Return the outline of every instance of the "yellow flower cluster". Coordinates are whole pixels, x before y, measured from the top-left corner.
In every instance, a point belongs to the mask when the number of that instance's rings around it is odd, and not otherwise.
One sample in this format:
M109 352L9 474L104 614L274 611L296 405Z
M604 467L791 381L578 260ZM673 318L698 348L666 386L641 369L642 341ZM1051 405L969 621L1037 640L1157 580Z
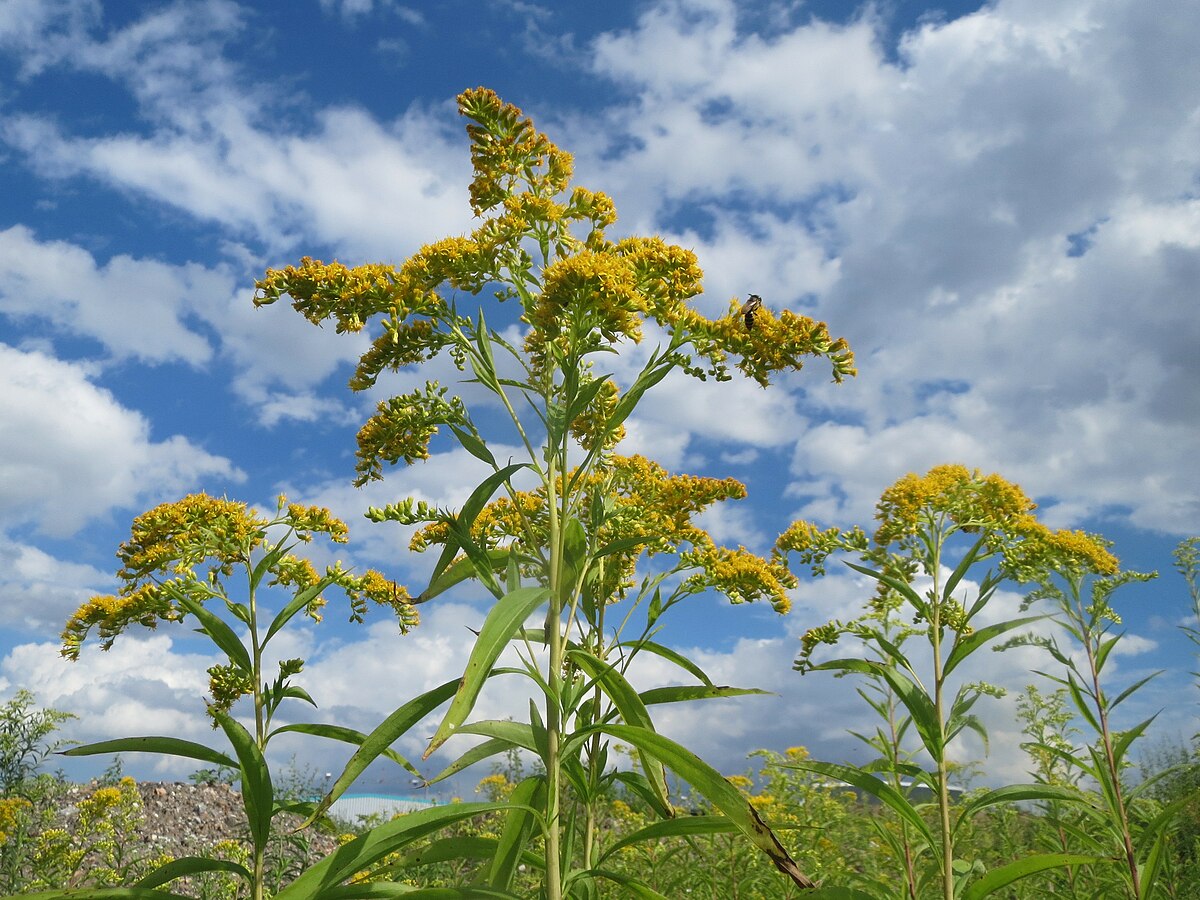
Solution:
M27 799L20 797L2 797L0 801L0 844L7 843L9 835L17 829L26 810L30 809L33 805Z
M226 575L231 572L233 564L248 560L250 552L263 544L266 521L250 512L246 504L200 493L189 495L176 502L162 504L137 517L133 522L130 539L121 545L117 555L122 564L118 577L132 582L154 572L172 572L180 575L209 558L217 562L217 570Z
M126 628L134 624L154 629L160 621L180 621L187 613L178 598L181 594L201 604L225 594L219 576L231 576L235 564L250 569L266 546L268 530L282 527L304 542L317 532L341 544L348 539L347 525L324 508L291 503L279 496L277 517L269 521L252 512L245 504L195 493L173 503L165 503L135 518L130 537L117 552L123 565L118 575L125 584L117 594L94 596L79 607L64 626L61 655L75 661L86 638L95 629L106 651ZM405 632L416 624L418 618L406 591L374 571L358 577L334 564L320 577L310 561L285 552L270 565L271 584L301 590L317 586L322 580L340 586L350 596L355 615L362 616L364 597L394 609ZM240 696L241 687L234 683L241 675L230 670L212 676L216 699ZM325 600L319 591L309 600L305 613L319 622ZM210 560L215 563L202 580L194 569Z
M355 485L360 487L370 481L382 478L383 463L396 464L401 458L408 464L429 458L429 444L441 425L466 425L466 412L460 397L446 397L447 390L434 382L427 382L424 389L393 397L378 404L375 414L362 426L357 437L358 444Z
M622 423L613 429L609 424L619 398L619 390L614 382L606 380L600 387L592 401L584 411L571 422L571 431L584 449L590 450L597 446L609 451L624 439L627 431Z
M710 586L725 594L734 604L762 600L770 603L775 611L781 615L790 612L791 604L787 591L796 587L799 581L780 561L769 561L739 546L736 550L722 547L714 547L680 554L684 562L698 566L702 571L685 580L684 588L699 591Z
M269 270L256 284L255 305L269 305L285 294L292 296L294 308L316 325L331 317L337 318L337 332L357 332L363 327L365 319L373 313L388 309L396 293L397 274L392 266L372 264L350 268L337 261L327 263L304 256L299 266L290 266L280 270Z
M350 598L353 621L361 622L366 614L366 600L390 608L396 616L401 632L406 633L419 624L419 614L406 587L388 578L377 570L369 569L361 577L345 574L337 581Z

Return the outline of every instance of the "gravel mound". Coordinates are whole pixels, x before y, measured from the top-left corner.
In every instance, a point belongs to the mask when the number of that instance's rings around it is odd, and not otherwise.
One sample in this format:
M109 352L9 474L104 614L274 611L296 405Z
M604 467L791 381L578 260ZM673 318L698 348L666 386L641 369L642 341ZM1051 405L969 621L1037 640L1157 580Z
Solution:
M227 784L200 784L172 782L139 782L137 786L142 800L144 821L135 838L149 853L166 853L174 857L203 855L218 842L224 840L247 840L245 812L240 792ZM314 826L301 833L308 844L308 855L318 859L337 847L336 837ZM76 803L94 792L95 785L80 785L70 789L64 799L66 818L71 819ZM276 834L286 835L303 820L296 816L284 814L274 820Z

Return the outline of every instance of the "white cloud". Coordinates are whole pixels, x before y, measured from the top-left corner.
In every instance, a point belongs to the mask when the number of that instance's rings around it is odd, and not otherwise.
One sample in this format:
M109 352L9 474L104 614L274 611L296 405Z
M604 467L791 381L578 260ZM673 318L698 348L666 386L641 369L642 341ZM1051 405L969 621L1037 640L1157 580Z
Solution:
M58 632L73 612L92 595L111 589L112 575L92 566L57 558L36 547L20 543L7 537L0 545L0 613L13 631L22 630L28 633Z
M7 526L32 523L45 533L63 536L72 534L90 519L161 498L165 494L195 487L202 478L241 479L241 472L227 459L212 455L178 435L159 441L151 440L149 424L143 416L120 405L111 393L92 384L83 368L34 352L24 352L0 344L0 417L6 424L0 432L0 520Z
M716 297L700 302L714 309L751 289L783 306L803 297L856 349L861 374L856 384L832 388L813 368L791 382L797 419L773 434L796 441L794 494L809 497L807 512L833 518L868 513L880 490L897 476L945 460L999 470L1055 505L1060 524L1079 524L1078 517L1119 514L1143 528L1186 534L1200 526L1192 462L1200 450L1194 422L1200 327L1191 311L1200 258L1194 179L1200 164L1200 65L1192 50L1200 9L1177 1L1152 11L1135 2L995 3L947 23L928 22L901 39L899 65L886 61L870 15L840 27L816 21L757 35L726 0L665 0L647 7L634 28L599 38L593 45L595 69L635 95L632 101L609 108L604 129L569 121L582 180L606 188L638 231L691 214L711 218L713 237L696 242ZM655 423L645 409L637 425L642 435L673 434L680 459L693 426L664 411ZM734 212L748 201L773 210L752 221ZM810 427L805 418L833 412L835 422ZM738 405L738 424L764 422Z
M203 221L217 223L236 233L251 236L278 252L320 245L356 259L399 258L433 236L462 231L471 225L464 185L468 180L468 156L460 141L448 143L444 118L414 107L394 123L380 124L361 109L350 107L320 109L307 133L281 126L280 111L308 113L299 101L252 85L224 51L245 29L245 11L231 2L210 1L164 7L104 36L93 36L94 25L76 27L52 62L87 71L96 71L127 85L152 128L148 134L126 133L88 138L66 134L49 116L10 114L0 135L27 157L28 164L47 177L87 176L180 209Z
M176 266L118 255L101 266L87 250L63 241L39 241L27 227L15 226L0 233L0 311L17 320L36 317L49 319L60 331L97 339L117 358L132 357L153 363L178 359L197 366L210 360L213 351L207 339L187 324L187 320L233 290L229 272L210 270L195 264Z

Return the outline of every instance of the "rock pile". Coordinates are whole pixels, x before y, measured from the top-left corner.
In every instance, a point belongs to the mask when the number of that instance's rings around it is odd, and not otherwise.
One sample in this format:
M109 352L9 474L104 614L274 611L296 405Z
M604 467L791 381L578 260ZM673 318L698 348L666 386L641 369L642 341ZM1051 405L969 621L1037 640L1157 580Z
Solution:
M134 840L155 854L166 853L176 858L195 855L205 855L218 842L224 840L246 840L245 811L240 793L227 784L200 784L168 782L139 782L138 787L143 806L144 822ZM338 845L335 836L317 828L311 828L302 833L308 844L308 855L317 859L332 851ZM75 803L93 792L94 786L80 785L71 789L65 798L65 812L69 821ZM300 817L285 814L275 819L275 830L284 836L300 823Z

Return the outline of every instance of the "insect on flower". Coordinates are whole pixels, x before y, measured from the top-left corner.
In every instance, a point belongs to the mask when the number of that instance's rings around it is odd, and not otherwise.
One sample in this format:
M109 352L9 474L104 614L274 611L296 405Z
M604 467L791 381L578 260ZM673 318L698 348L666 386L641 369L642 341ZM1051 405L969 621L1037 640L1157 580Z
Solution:
M752 331L754 317L757 312L762 306L762 300L757 294L750 294L746 302L741 309L741 313L744 317L746 329Z

